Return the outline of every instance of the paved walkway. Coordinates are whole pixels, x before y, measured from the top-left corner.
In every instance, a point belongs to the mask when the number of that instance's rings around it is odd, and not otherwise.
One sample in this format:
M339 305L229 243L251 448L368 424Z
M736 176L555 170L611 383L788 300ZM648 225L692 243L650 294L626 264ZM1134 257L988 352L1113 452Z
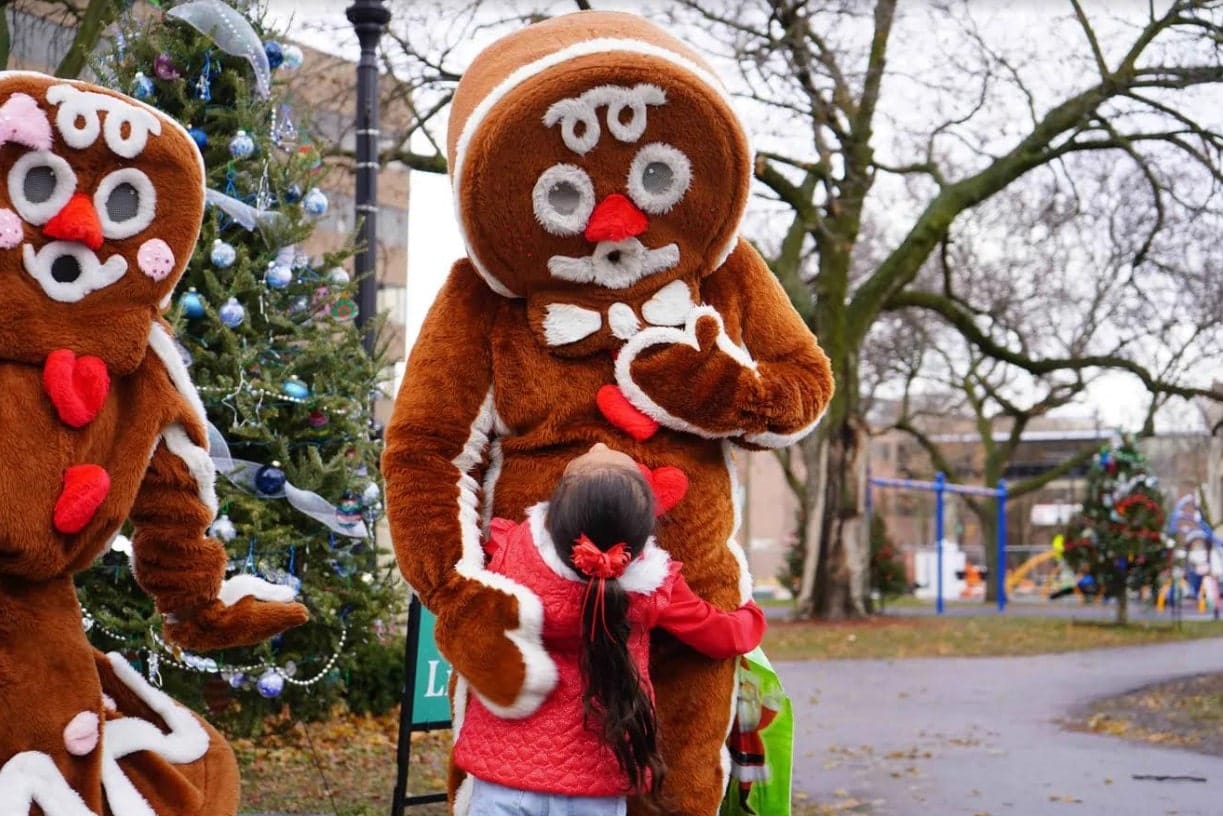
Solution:
M880 816L1001 816L1170 814L1212 816L1223 814L1223 759L1065 730L1057 722L1092 700L1178 676L1223 671L1223 638L1184 643L1031 657L789 662L776 665L796 710L795 791L827 805L854 799L865 804L859 812ZM1188 775L1208 778L1206 783L1133 780L1132 774Z

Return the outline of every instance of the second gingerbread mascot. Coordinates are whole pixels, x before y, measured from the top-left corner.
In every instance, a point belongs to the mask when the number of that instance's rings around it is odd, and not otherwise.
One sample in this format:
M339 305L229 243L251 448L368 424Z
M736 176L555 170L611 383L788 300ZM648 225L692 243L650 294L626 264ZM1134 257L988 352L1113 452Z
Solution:
M758 254L737 235L749 194L753 157L723 87L696 53L653 25L628 13L582 12L527 27L481 52L464 76L454 97L448 140L450 171L469 257L455 264L423 327L398 398L384 459L389 515L399 562L409 582L437 617L436 638L459 678L454 694L454 719L459 730L469 693L500 716L527 716L548 696L555 674L541 640L542 606L527 589L485 569L481 540L490 517L516 518L548 496L568 461L597 441L623 451L650 469L662 508L656 538L683 567L692 590L721 608L733 609L750 596L751 580L736 535L732 446L773 447L791 444L813 429L834 388L827 359ZM732 717L734 662L709 660L665 635L654 641L650 659L666 775L665 803L678 814L714 814L726 787L728 762L723 746ZM454 774L455 811L465 811L465 784Z
M249 576L223 582L228 558L222 545L205 534L216 512L213 463L208 454L204 412L162 313L194 249L204 207L204 172L199 150L183 128L151 107L99 87L30 73L0 72L0 455L0 815L14 816L232 816L238 809L238 767L229 745L208 724L149 684L118 654L98 654L87 641L72 579L103 551L129 517L136 527L132 542L134 575L164 615L166 638L194 650L256 643L306 619L306 610L280 588Z

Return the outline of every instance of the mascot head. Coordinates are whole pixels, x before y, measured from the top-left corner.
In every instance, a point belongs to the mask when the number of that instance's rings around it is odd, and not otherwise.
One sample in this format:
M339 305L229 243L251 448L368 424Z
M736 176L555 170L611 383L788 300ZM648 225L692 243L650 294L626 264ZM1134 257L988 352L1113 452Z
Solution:
M165 306L194 249L204 207L204 167L198 149L182 127L153 108L103 88L31 73L0 71L0 303L4 304L5 320L0 323L0 358L40 360L49 350L64 347L98 354L121 370L142 353L154 316Z
M448 137L448 155L459 218L473 265L495 291L509 297L528 297L541 291L572 291L579 288L599 299L633 301L676 280L692 281L718 268L734 246L750 185L751 157L744 132L717 78L693 51L640 17L616 12L578 12L533 25L499 41L479 55L461 80L454 99Z

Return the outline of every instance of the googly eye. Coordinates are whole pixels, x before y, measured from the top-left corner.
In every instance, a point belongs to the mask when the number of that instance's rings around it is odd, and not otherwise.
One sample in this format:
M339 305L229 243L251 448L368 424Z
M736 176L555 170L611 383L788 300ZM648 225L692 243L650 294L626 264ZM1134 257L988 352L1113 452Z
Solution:
M588 175L578 166L567 164L557 164L542 172L534 187L533 194L533 205L536 218L547 232L560 236L578 235L583 231L593 211L595 200L593 185Z
M26 222L37 225L44 224L56 215L68 202L76 190L77 179L69 164L61 157L46 151L28 152L15 162L8 175L8 193L14 207Z
M99 184L94 196L94 203L105 237L112 240L127 238L138 234L151 224L156 212L156 192L151 182L143 172L135 168L124 168L108 174Z
M665 143L652 143L641 148L633 159L628 176L628 192L634 203L646 213L657 215L668 212L683 198L691 182L691 165L689 159L679 150Z

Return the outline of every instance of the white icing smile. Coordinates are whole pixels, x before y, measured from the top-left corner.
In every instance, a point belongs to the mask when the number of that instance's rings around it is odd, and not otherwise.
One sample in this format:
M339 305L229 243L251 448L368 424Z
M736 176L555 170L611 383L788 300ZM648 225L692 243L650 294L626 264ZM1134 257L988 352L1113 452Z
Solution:
M109 286L123 277L129 267L126 259L120 255L113 255L104 262L100 261L95 253L80 243L65 241L54 241L36 251L31 244L22 244L23 264L26 272L38 282L48 296L57 301L68 303L77 302L93 291Z
M549 271L554 278L582 284L592 283L611 289L623 289L650 275L673 268L680 262L679 245L671 244L654 249L648 248L636 238L629 238L621 241L606 241L598 243L590 256L582 257L552 256L548 262Z

